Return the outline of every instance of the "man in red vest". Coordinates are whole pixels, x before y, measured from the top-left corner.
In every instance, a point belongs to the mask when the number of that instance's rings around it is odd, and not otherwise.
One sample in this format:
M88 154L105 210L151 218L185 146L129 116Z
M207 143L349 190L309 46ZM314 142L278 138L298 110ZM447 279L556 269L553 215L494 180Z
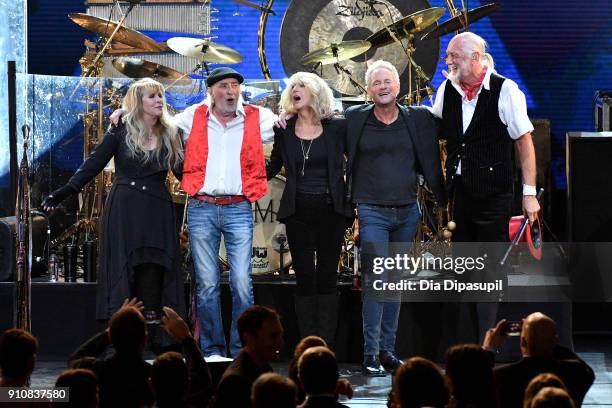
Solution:
M195 267L197 287L197 312L200 325L200 344L205 356L226 355L226 345L221 314L219 280L219 247L222 233L229 258L232 301L232 319L229 352L234 357L242 349L236 326L238 316L254 303L250 273L251 269L253 218L251 204L267 193L267 182L262 142L272 142L274 137L273 126L277 117L270 110L252 105L242 105L240 84L244 81L242 75L231 68L223 67L212 70L207 79L207 98L203 103L189 107L175 118L176 123L187 135L182 189L189 194L188 215L191 248Z

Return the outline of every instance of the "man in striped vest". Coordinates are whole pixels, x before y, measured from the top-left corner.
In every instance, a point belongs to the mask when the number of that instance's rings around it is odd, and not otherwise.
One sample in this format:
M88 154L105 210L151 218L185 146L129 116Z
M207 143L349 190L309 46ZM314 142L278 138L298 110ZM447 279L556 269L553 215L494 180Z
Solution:
M446 163L447 186L450 192L449 198L453 206L453 218L457 226L453 236L454 242L468 242L481 243L509 241L508 225L512 210L514 170L513 153L515 146L519 156L523 181L523 211L531 222L536 218L540 207L536 198L536 161L531 132L534 128L528 117L525 95L512 80L499 75L494 70L492 57L486 52L486 41L475 33L465 32L455 36L449 43L445 60L450 72L445 74L447 78L438 89L432 111L435 116L441 119L440 136L447 140L448 157ZM477 308L477 332L480 336L496 322L497 304L478 303ZM500 245L494 251L501 250L501 254L488 254L489 270L496 275L489 275L488 280L503 277L499 270L494 268L500 261L504 246ZM461 324L459 319L449 318L446 326Z
M242 75L231 68L223 67L212 70L207 79L207 98L203 103L189 107L175 118L177 126L184 130L187 137L182 188L189 194L188 217L191 249L194 261L197 286L197 311L200 327L200 344L205 356L227 355L220 303L219 272L219 251L222 234L230 263L230 285L232 296L232 321L230 335L229 355L236 356L241 349L241 345L236 326L238 316L254 303L251 276L251 265L253 226L253 216L251 204L266 194L267 184L264 155L262 143L272 142L274 137L273 126L277 117L270 110L252 105L242 105L241 92Z

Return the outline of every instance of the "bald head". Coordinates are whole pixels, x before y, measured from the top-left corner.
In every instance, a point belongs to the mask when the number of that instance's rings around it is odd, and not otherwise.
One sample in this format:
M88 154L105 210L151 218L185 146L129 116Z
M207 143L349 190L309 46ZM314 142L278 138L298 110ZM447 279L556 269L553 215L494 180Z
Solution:
M471 32L463 32L453 37L449 43L449 48L452 46L457 47L466 55L470 55L476 51L482 57L486 52L487 43L483 38Z
M531 314L524 319L521 334L521 351L523 356L540 357L551 357L553 353L553 349L557 344L559 340L557 335L555 322L549 317L539 312Z

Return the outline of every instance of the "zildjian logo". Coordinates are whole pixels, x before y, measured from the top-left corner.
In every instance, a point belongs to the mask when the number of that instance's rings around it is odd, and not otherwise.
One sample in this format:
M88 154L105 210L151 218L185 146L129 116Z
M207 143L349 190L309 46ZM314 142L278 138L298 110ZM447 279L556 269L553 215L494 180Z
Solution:
M381 13L374 8L373 5L363 0L356 0L354 5L339 5L339 11L335 14L339 16L357 17L361 21L367 16L380 17Z

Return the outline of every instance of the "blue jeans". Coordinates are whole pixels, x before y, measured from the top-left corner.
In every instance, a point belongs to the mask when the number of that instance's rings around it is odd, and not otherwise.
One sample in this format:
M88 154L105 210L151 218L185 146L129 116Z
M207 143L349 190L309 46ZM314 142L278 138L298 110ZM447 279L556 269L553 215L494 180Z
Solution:
M216 205L190 198L188 205L188 221L191 249L195 267L196 283L197 312L200 325L200 346L205 356L216 355L226 356L226 343L223 328L220 301L220 284L219 254L221 234L223 234L230 266L230 286L232 297L232 319L230 335L230 354L235 357L242 348L236 325L239 314L254 304L251 274L252 239L253 233L253 216L251 205L248 201L227 205Z
M366 282L371 282L375 277L372 271L372 256L391 256L385 243L411 243L414 238L420 214L416 203L407 206L390 208L367 204L358 204L358 214L362 247L366 247L370 244L374 244L376 251L382 253L370 254L364 254L364 270ZM364 355L376 355L380 352L394 352L395 348L396 332L401 304L400 300L394 301L381 301L364 287L362 306L364 349Z

